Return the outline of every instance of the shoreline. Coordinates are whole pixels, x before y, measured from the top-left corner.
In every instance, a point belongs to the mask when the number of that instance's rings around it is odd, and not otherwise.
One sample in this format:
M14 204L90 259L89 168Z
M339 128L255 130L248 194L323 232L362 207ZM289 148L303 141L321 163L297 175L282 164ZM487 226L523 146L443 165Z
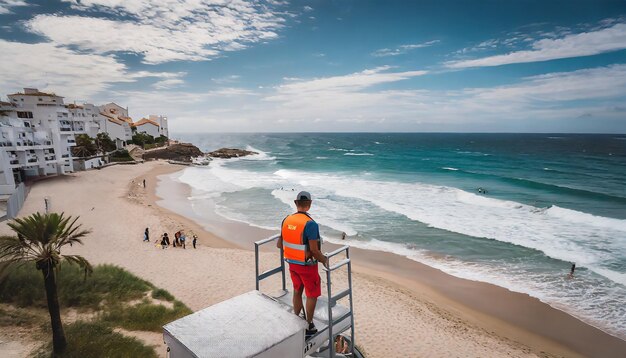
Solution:
M354 271L372 278L384 280L398 288L407 290L474 324L479 327L502 337L527 346L537 352L547 352L561 356L622 357L621 352L626 352L626 341L605 332L565 312L551 306L527 294L515 292L493 284L459 278L427 265L397 254L351 247ZM230 230L223 230L218 235L225 237L233 234L233 228L248 233L254 240L236 240L220 239L250 252L252 242L277 232L252 226L242 222L235 222L220 217L220 222L230 222L231 226ZM177 188L179 195L183 193L185 198L191 196L192 189L189 185L162 175L153 175L159 184ZM165 200L154 194L152 203L179 216L175 207L164 204ZM326 251L339 247L340 245L325 243ZM203 220L198 217L189 219L200 225L196 220ZM169 202L173 198L168 196Z
M52 210L74 216L80 215L80 223L93 231L82 245L75 245L63 253L82 255L94 265L103 264L117 265L169 292L192 309L196 311L254 289L254 254L251 243L258 238L263 238L272 232L238 223L228 223L199 202L195 209L203 213L207 212L214 222L197 221L189 207L191 188L183 183L172 181L166 177L185 168L160 161L150 161L143 164L120 166L76 173L35 183L19 215L23 216L43 210L43 197L51 198ZM557 319L550 328L563 335L569 332L596 332L580 340L579 345L586 345L586 353L576 353L576 346L543 336L539 331L521 328L494 314L488 314L471 307L472 300L477 299L492 307L491 301L504 301L502 307L520 315L510 298L517 295L524 306L534 299L499 287L456 278L429 267L393 254L352 249L356 340L369 357L447 357L451 356L476 357L508 356L517 357L597 356L610 357L626 351L626 343L587 325L536 300L536 304L547 309L538 311L529 319L539 321L546 312L559 312L563 319ZM153 243L164 232L172 233L181 229L192 231L199 236L199 247L194 250L189 242L186 250L175 248L161 249ZM276 266L277 251L269 248L259 253L262 270ZM154 346L161 357L168 355L159 334L155 334L147 343ZM33 338L14 338L0 334L0 347L4 344L33 342ZM280 278L263 281L262 290L266 292L280 287ZM457 288L468 297L455 297L438 286ZM347 277L339 270L333 283L338 290ZM142 242L145 227L150 229L151 243ZM0 234L11 234L5 223L0 223ZM164 196L167 209L158 205ZM147 189L139 183L146 178ZM323 251L331 250L333 246L328 244Z

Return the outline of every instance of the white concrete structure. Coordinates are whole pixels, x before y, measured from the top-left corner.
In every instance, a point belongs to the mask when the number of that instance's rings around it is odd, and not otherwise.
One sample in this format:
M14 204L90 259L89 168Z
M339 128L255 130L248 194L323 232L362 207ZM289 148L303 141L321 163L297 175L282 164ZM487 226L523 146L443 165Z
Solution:
M125 147L127 143L132 140L132 129L131 131L132 120L128 115L128 109L121 106L115 103L107 103L109 104L102 105L98 107L99 112L98 114L102 120L101 121L103 125L100 129L100 132L108 133L110 138L115 141L118 149Z
M99 106L100 113L104 114L117 119L128 122L129 124L132 123L132 119L128 116L128 109L120 106L114 102Z
M132 132L130 124L125 121L118 119L115 117L101 112L99 115L102 119L103 126L101 127L100 132L108 133L110 138L115 141L118 149L125 147L128 142L132 140Z
M155 138L157 138L161 135L160 126L159 124L149 119L143 118L141 120L133 124L136 128L137 133L145 133Z
M158 124L159 126L159 134L169 138L168 124L168 120L166 116L160 115L149 115L148 119Z
M36 89L25 88L23 93L16 93L9 95L10 104L3 105L0 120L2 124L0 139L5 144L1 147L6 151L10 161L9 166L17 183L23 181L26 177L53 174L60 174L73 171L71 156L71 149L75 144L74 133L85 133L85 122L82 117L72 116L68 108L63 102L63 97L57 96L53 94L40 92Z

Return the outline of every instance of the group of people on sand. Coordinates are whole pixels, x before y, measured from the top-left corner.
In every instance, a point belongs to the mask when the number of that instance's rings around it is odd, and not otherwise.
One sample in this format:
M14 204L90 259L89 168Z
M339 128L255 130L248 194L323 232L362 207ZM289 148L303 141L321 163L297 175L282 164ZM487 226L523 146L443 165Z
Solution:
M168 233L164 233L160 239L155 239L155 246L160 247L163 249L168 248L170 245L174 247L181 247L184 249L186 249L187 236L183 229L174 234L174 240L171 242ZM150 242L149 232L149 228L146 228L144 234L144 242ZM192 241L192 245L195 250L197 241L197 235L191 233Z

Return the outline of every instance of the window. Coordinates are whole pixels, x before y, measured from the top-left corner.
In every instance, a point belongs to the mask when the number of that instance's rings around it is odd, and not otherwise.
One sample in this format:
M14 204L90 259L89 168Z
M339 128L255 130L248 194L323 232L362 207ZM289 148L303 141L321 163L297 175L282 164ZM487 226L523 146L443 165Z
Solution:
M33 117L33 113L31 112L26 112L18 111L17 114L18 118L27 118L32 119Z
M38 98L38 99L40 102L44 100L42 98Z

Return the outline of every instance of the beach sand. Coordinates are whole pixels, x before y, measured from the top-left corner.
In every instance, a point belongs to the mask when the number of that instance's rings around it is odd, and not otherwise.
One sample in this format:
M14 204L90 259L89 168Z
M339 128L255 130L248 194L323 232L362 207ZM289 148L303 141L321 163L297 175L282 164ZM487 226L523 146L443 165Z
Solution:
M356 341L370 357L491 357L579 356L617 357L626 352L626 343L579 321L532 298L491 285L456 278L429 267L395 255L352 249L355 267L353 278L355 297ZM43 210L44 197L51 197L52 210L80 216L80 223L94 231L84 240L85 245L72 247L67 253L81 254L94 264L108 263L118 265L170 292L195 311L254 289L254 253L246 238L264 233L242 224L228 224L225 230L210 230L221 235L232 233L228 241L213 234L191 219L159 206L155 190L159 176L183 169L182 167L156 161L138 165L120 165L39 181L32 186L20 216ZM156 247L153 242L164 232L173 233L183 228L199 235L199 246L195 251L188 240L187 250L170 248L164 250ZM156 346L160 355L165 356L165 349L158 334L141 332L133 334ZM277 252L266 251L261 254L262 267L267 270L278 262ZM185 186L169 183L169 195L177 195L182 202L190 192ZM263 291L278 289L278 279L263 281ZM17 344L15 340L0 333L0 347ZM339 274L333 289L340 290L346 275ZM145 227L150 227L151 243L142 242ZM0 234L11 233L3 222L0 226ZM144 178L148 184L146 190L141 183ZM168 181L162 176L163 186Z

